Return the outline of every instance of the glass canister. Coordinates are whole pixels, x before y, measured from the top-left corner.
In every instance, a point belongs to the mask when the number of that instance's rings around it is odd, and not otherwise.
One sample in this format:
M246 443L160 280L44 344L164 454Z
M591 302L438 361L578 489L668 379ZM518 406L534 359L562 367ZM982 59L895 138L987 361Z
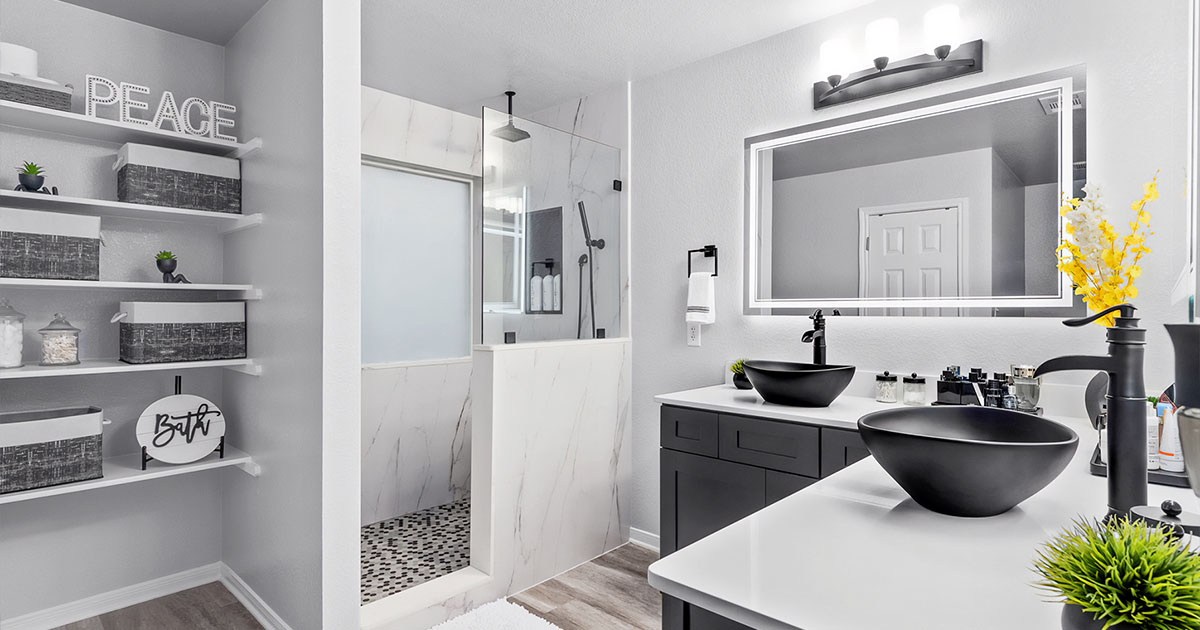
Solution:
M78 339L80 330L70 324L62 314L56 313L53 320L45 327L38 331L42 336L42 358L41 365L50 366L75 365L79 363Z
M1017 409L1022 411L1033 412L1037 410L1040 399L1040 377L1035 377L1036 367L1028 365L1012 365L1011 370L1011 380L1014 393L1017 399Z
M915 372L903 378L903 404L919 406L926 404L926 382L924 377L920 377Z
M876 376L875 388L876 400L882 403L893 403L898 402L898 378L886 370L884 373Z
M0 301L0 368L13 368L22 366L23 336L23 323L25 316L13 308L7 299Z

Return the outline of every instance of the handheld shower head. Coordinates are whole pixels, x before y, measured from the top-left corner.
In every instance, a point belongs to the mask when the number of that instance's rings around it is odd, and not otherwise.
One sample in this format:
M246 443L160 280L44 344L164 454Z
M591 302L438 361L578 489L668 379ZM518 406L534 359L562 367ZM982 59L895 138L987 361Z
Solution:
M577 205L585 238L585 245L589 247L595 247L602 250L605 246L605 242L603 239L593 240L591 234L586 212L585 206L583 201L578 201Z

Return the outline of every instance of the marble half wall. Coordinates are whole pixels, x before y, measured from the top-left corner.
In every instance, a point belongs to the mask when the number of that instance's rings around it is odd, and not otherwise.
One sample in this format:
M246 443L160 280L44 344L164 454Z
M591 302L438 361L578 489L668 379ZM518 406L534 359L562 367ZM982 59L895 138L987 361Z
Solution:
M471 472L471 358L364 366L362 372L362 472L361 523L365 525L460 499L469 492Z

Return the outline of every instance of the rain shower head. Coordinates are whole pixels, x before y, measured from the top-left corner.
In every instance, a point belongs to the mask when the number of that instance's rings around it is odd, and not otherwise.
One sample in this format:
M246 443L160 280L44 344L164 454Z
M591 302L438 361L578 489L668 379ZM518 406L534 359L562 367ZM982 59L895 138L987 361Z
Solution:
M510 90L504 93L508 98L508 110L509 118L507 124L492 131L491 135L506 141L515 143L527 139L531 137L529 133L516 127L514 123L513 110L513 96L515 96L515 92Z

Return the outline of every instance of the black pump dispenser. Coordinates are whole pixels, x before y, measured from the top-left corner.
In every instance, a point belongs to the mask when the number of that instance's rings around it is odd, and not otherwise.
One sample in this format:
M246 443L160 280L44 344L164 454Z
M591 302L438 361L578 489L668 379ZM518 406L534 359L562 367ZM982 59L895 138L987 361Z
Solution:
M1066 326L1078 327L1086 325L1119 310L1113 326L1107 328L1108 356L1063 356L1044 362L1036 369L1035 376L1066 370L1102 371L1109 374L1108 405L1108 505L1111 514L1127 514L1133 507L1147 504L1146 395L1144 377L1145 329L1139 327L1139 319L1134 317L1135 307L1122 303L1086 318L1063 321Z

